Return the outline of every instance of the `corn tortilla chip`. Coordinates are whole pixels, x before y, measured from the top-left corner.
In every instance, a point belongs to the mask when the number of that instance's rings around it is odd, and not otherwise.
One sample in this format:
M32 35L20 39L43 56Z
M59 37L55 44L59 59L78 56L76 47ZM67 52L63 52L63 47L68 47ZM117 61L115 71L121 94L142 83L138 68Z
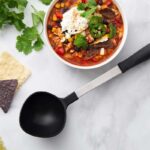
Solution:
M27 80L31 73L29 69L28 69L17 60L11 55L7 52L4 52L0 53L0 80L10 80L14 79L18 80L18 85L17 89L18 88Z
M16 80L2 80L4 81L0 81L0 106L3 110L6 114L7 113L9 109L13 99L18 83L18 81Z

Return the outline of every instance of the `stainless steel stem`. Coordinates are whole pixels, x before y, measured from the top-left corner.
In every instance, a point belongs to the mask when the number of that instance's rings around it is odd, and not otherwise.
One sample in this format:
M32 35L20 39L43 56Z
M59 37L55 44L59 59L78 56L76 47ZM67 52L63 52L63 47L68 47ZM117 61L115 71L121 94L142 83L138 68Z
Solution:
M119 75L122 74L122 73L119 67L117 66L115 66L115 67L105 73L97 78L86 84L80 88L75 91L75 92L78 97L78 98L82 96L88 92L92 90L106 82Z

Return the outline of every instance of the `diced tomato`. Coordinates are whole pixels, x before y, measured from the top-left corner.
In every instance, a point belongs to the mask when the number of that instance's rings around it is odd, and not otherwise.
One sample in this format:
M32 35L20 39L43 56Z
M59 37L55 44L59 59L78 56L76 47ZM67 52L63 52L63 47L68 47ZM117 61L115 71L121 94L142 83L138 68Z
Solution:
M63 17L62 13L58 11L55 12L57 18L62 19Z
M105 4L108 6L112 4L112 0L107 0Z
M63 47L58 47L55 49L56 51L59 55L64 55L65 52Z
M82 0L82 3L87 3L87 0Z
M117 27L121 27L123 23L122 23L121 19L116 18L114 22L115 23Z

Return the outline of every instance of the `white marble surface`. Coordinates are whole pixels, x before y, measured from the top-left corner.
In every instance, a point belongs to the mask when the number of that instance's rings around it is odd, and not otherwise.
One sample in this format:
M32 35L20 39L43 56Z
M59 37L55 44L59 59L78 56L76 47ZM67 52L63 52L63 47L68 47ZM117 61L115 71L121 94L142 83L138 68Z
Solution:
M19 112L23 103L29 94L38 90L46 90L56 94L59 96L65 96L80 86L103 73L122 60L133 53L146 44L150 42L150 0L117 0L121 2L126 12L129 26L129 32L126 44L118 57L111 63L101 68L87 71L73 69L63 64L52 55L47 46L39 53L33 53L29 56L25 56L15 50L15 40L18 33L14 28L8 28L3 31L0 31L0 51L4 50L8 51L25 64L32 70L32 75L28 81L22 87L15 96L12 106L8 114L5 114L0 110L0 135L3 139L8 150L86 150L150 150L150 68L150 61L147 62L139 66L125 74L114 79L102 86L96 89L83 97L77 102L68 108L68 118L66 126L62 134L52 139L41 139L32 137L26 134L20 129L18 121ZM34 4L38 9L48 9L37 0L30 0L30 3ZM29 10L26 14L26 22L30 23L31 18Z

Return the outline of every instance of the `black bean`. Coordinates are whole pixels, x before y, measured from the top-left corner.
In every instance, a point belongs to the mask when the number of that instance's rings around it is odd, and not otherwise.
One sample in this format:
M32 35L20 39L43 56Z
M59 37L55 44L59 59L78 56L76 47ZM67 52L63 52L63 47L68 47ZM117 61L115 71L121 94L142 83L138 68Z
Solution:
M68 30L62 32L64 35L67 31Z
M64 13L68 10L70 9L68 8L64 8L60 10L62 11L60 12Z
M52 29L52 26L51 25L47 25L47 29L50 30Z
M64 2L64 0L59 0L59 2Z
M108 25L109 23L107 19L103 18L102 21L104 24Z
M98 4L101 5L103 4L103 0L98 0Z
M74 46L74 50L78 52L81 51L81 48L79 48L76 46Z
M61 21L60 19L55 22L59 23L61 22Z
M87 50L86 48L87 51L90 50L90 46L88 44Z
M70 42L67 40L66 40L62 43L67 44Z

